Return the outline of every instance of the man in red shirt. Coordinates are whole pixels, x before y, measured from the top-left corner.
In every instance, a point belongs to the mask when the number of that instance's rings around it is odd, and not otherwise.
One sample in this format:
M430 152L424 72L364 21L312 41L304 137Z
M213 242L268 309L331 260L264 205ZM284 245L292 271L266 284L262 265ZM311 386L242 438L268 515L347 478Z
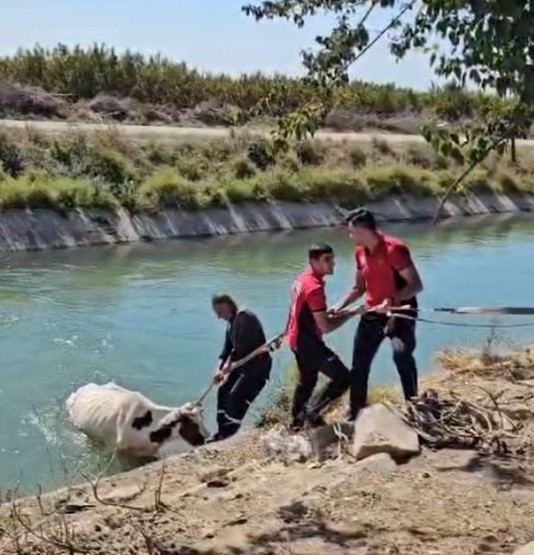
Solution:
M377 228L373 214L363 207L349 213L346 219L350 238L355 242L356 277L354 286L332 311L334 314L353 303L365 293L366 297L366 313L362 316L355 335L351 373L349 419L354 420L367 401L368 380L372 362L384 338L389 337L392 344L394 361L401 380L404 395L406 399L417 396L417 368L413 353L416 347L415 320L392 316L395 307L408 305L415 310L403 310L402 314L413 318L417 317L417 300L416 295L422 291L423 285L408 248L400 239L381 233Z
M299 431L307 420L313 427L324 423L320 413L329 403L339 398L349 388L349 371L336 354L326 346L323 340L323 334L332 333L357 312L338 311L336 315L328 315L324 276L333 274L335 265L333 248L326 244L321 244L311 247L308 253L310 268L296 278L292 286L290 311L286 328L286 339L296 358L298 369L299 381L294 393L292 412L292 430ZM318 380L319 371L331 379L319 394L312 408L306 408Z

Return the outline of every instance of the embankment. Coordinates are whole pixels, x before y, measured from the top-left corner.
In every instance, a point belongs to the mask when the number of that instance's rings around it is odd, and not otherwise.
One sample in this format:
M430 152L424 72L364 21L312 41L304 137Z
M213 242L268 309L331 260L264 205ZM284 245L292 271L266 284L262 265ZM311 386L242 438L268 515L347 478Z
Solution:
M1 554L52 555L75 553L115 555L145 553L156 555L273 555L280 552L297 555L390 555L433 554L439 555L510 554L534 538L533 444L534 404L531 393L534 365L531 350L525 349L505 356L441 354L441 371L422 380L422 388L432 393L432 398L422 396L416 407L420 417L429 409L439 417L413 420L411 424L435 446L431 449L423 447L419 455L405 461L393 456L404 443L399 435L376 443L367 435L368 452L355 454L356 441L340 438L318 460L311 456L292 457L290 449L296 439L276 430L252 430L220 444L212 445L88 485L72 486L50 494L6 503L0 506L0 550ZM492 437L508 442L508 454L492 454ZM328 427L312 435L326 439ZM370 446L382 453L371 457ZM339 416L334 412L327 417L334 422ZM398 403L396 395L390 395L389 402ZM308 440L302 433L300 445ZM465 444L479 437L479 443ZM280 448L273 452L273 440Z
M39 250L184 238L221 236L233 234L336 226L342 223L345 210L336 204L327 202L299 203L273 201L260 204L247 204L189 212L183 210L167 209L155 214L138 212L132 215L122 208L114 212L94 209L77 209L65 213L44 209L8 210L0 213L0 252ZM443 217L469 216L496 213L514 213L529 212L534 209L534 195L516 195L492 193L477 194L470 193L450 199L443 211ZM438 205L437 198L420 198L405 195L367 204L382 221L413 221L433 218Z

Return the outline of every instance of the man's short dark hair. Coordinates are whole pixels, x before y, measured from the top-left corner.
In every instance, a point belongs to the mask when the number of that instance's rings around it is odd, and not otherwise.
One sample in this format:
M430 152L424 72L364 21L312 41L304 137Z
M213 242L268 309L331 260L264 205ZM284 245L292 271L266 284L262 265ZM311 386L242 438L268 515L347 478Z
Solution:
M237 305L233 298L230 295L226 294L216 294L212 296L212 306L221 305L225 304L231 307L235 310L237 310Z
M374 216L366 207L361 207L350 211L345 217L345 223L348 225L361 226L371 230L376 230L376 221Z
M318 260L322 256L326 254L331 255L335 254L333 248L329 245L325 243L321 243L313 245L308 251L308 256L310 261L313 260Z

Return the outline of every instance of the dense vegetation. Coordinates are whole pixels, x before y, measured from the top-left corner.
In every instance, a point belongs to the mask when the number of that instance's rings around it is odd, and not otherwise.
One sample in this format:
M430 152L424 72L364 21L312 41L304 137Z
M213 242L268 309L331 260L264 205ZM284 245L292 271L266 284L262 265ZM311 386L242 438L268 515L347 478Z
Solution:
M199 120L206 124L242 124L260 117L278 117L314 100L317 90L306 81L282 76L244 75L237 79L228 76L203 74L182 64L160 56L147 57L130 52L119 54L112 48L96 45L90 48L58 46L50 51L37 46L32 49L22 49L12 56L0 58L0 115L12 117L34 114L39 116L84 119L95 113L120 120L140 121L187 122ZM323 124L336 128L388 127L388 119L403 115L415 120L400 126L400 131L417 132L422 119L431 115L450 121L474 118L494 108L498 102L496 98L479 94L468 94L453 85L423 93L388 85L354 82L335 90L335 108L324 114ZM389 122L389 127L395 129L394 123Z
M97 207L155 211L170 207L198 210L202 208L247 202L335 200L347 206L388 197L392 194L440 195L463 167L433 153L427 145L396 147L382 141L376 141L366 147L344 144L305 142L295 143L290 151L275 159L269 153L264 139L242 137L229 140L186 142L172 146L152 144L143 146L129 141L113 130L88 136L74 132L59 139L50 139L28 128L25 132L0 131L0 208L49 207L64 211L77 207ZM468 185L475 190L534 191L534 165L526 153L521 156L522 165L511 165L496 155L469 177Z

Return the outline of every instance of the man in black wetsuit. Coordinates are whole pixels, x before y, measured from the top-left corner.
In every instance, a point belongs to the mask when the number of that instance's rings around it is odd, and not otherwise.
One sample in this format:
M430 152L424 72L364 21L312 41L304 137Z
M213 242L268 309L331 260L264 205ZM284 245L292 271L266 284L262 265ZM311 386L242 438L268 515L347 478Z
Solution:
M218 432L207 441L216 441L228 438L237 432L250 406L263 389L269 378L272 365L272 359L267 349L244 365L234 370L231 363L241 359L267 342L261 322L254 313L246 309L238 309L236 302L228 295L215 295L212 299L212 307L217 317L226 321L227 325L224 346L219 358L219 364L214 377L215 382L220 383L217 401L217 414Z

